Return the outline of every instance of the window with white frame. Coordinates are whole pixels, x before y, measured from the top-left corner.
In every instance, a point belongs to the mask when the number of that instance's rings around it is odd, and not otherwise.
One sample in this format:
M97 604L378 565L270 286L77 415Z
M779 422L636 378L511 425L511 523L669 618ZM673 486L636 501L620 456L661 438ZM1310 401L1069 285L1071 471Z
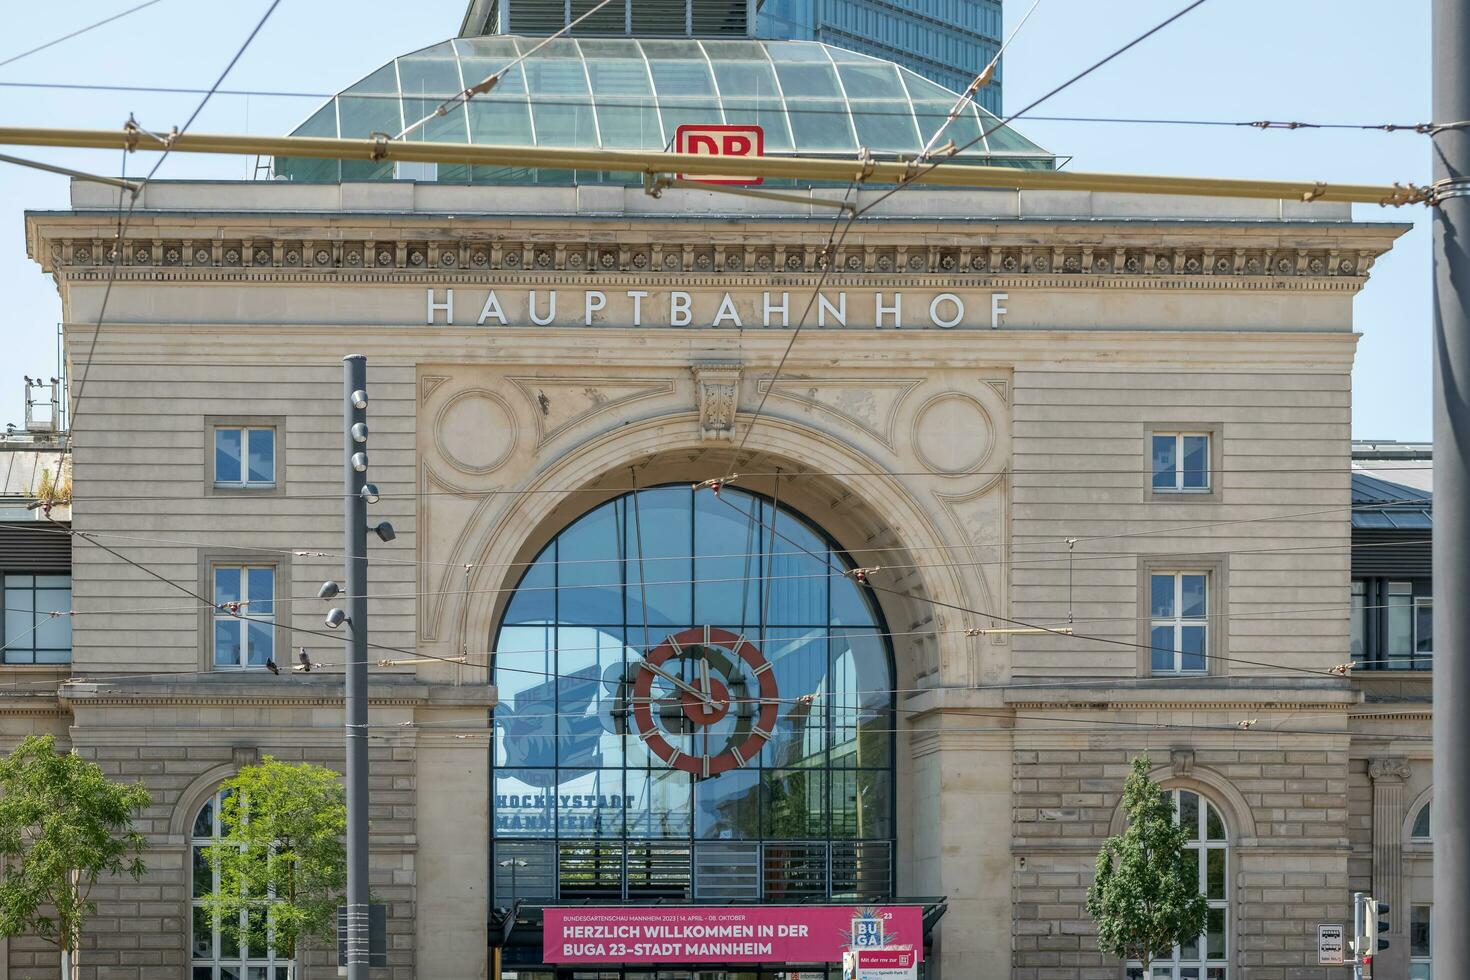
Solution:
M1410 965L1409 980L1432 980L1431 931L1432 905L1411 905L1410 914L1409 943L1410 947Z
M216 487L231 488L274 487L276 480L276 428L268 426L219 426L214 429L214 483Z
M1174 948L1171 954L1152 962L1148 980L1229 980L1229 869L1228 838L1224 821L1216 807L1200 794L1186 789L1170 790L1175 806L1175 820L1190 832L1186 848L1201 893L1207 901L1206 929L1198 938ZM1128 980L1144 980L1143 966L1135 962L1128 965Z
M71 662L71 576L67 574L41 574L5 572L0 596L3 600L0 615L3 631L3 661L7 664L65 664Z
M251 948L249 937L268 935L263 922L256 917L265 915L264 909L242 911L240 935L244 943L237 942L214 921L203 904L203 898L218 888L218 870L208 859L206 849L218 843L222 835L221 812L226 793L220 792L211 797L202 807L194 822L191 837L192 879L191 952L191 980L291 980L293 973L292 964L266 943L259 949Z
M1151 486L1155 492L1208 492L1211 488L1210 457L1210 434L1205 432L1153 432L1151 439Z
M1207 670L1208 647L1208 573L1199 571L1155 571L1150 574L1150 665L1152 674L1203 673Z
M270 565L242 565L220 564L212 567L213 601L212 625L213 663L216 668L259 668L274 660L275 625L274 608L276 568Z

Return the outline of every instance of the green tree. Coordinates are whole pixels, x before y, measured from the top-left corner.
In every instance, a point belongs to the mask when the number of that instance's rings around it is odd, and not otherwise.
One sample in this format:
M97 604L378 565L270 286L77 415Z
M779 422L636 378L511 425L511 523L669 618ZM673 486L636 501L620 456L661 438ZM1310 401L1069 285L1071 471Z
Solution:
M1153 959L1170 955L1174 947L1199 936L1206 926L1207 902L1199 892L1197 865L1184 853L1189 832L1177 825L1173 800L1149 778L1150 761L1146 755L1135 758L1123 788L1123 808L1129 823L1123 834L1108 838L1097 856L1095 879L1087 894L1087 910L1097 924L1099 949L1121 959L1141 961L1147 977Z
M147 872L140 856L147 843L133 828L134 815L152 801L141 783L126 784L109 781L99 766L75 754L57 752L53 736L29 736L0 762L0 913L0 936L34 933L61 947L63 976L70 976L86 918L97 910L89 896L100 877L128 875L137 881Z
M202 904L232 945L245 944L253 951L273 946L278 956L294 957L299 946L315 938L327 943L333 942L337 907L346 883L345 845L346 813L345 796L338 772L307 763L287 764L266 756L260 763L247 766L223 785L224 795L220 813L221 837L218 843L205 849L205 857L217 870L217 890L202 897Z

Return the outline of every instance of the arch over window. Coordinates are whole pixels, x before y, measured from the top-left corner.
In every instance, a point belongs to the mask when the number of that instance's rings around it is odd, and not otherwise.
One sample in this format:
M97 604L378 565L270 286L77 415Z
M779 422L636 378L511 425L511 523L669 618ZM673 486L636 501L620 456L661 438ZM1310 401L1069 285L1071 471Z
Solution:
M1186 847L1193 855L1199 889L1209 905L1205 930L1196 940L1174 948L1171 956L1153 961L1149 980L1228 980L1230 956L1230 899L1229 832L1220 811L1210 800L1191 789L1177 788L1163 790L1172 796L1175 806L1175 820L1190 832ZM1127 969L1128 980L1143 980L1142 966L1134 962Z
M220 791L211 796L197 812L190 831L192 877L190 955L191 959L191 980L292 980L293 968L291 963L268 948L260 950L241 948L212 919L202 904L203 896L212 893L218 885L217 872L205 855L205 849L218 843L222 834L221 811L226 792Z
M683 484L640 490L600 504L560 531L528 568L507 606L495 643L494 839L495 905L519 896L530 901L745 900L876 899L893 895L893 675L891 654L879 614L846 571L854 566L818 527L775 501L729 487L715 495Z

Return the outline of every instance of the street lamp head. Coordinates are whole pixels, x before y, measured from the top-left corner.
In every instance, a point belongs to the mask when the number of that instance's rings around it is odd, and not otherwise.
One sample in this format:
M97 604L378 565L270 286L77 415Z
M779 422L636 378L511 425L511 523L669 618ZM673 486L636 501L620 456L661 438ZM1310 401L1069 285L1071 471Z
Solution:
M357 452L352 455L351 460L351 465L356 472L365 472L368 467L368 455L364 452Z
M351 396L351 403L355 409L365 409L368 404L368 396L366 390L358 389L352 392Z
M393 541L396 537L396 532L391 523L384 521L376 525L373 529L380 540L385 543Z
M376 485L371 483L366 483L360 492L363 499L370 504L376 504L379 500L379 491Z
M332 580L328 580L322 584L319 590L318 598L324 600L329 600L340 594L341 590L339 584Z
M347 618L345 611L338 607L334 607L328 613L325 619L325 624L328 628L335 629L339 628Z
M355 442L362 444L367 442L369 431L367 424L362 422L352 424L350 431L351 436Z

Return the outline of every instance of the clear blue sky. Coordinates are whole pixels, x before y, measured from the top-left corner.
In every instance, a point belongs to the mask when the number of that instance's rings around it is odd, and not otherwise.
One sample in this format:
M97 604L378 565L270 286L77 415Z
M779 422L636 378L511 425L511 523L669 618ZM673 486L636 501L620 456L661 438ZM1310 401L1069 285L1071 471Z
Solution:
M1429 116L1428 3L1385 4L1382 0L1213 0L1036 110L1038 115L1416 123ZM1072 155L1070 169L1369 182L1426 181L1429 164L1429 138L1410 134L1019 121L1016 128L1059 154ZM284 0L225 87L324 93L336 92L396 56L455 34L465 0ZM1430 284L1428 213L1422 206L1394 211L1360 205L1360 220L1413 220L1416 226L1378 266L1354 310L1361 340L1354 379L1354 435L1363 438L1430 438ZM266 0L229 3L164 0L147 9L0 69L0 81L207 87L267 6ZM21 374L51 375L60 305L53 285L25 256L22 211L67 206L67 179L0 163L0 294L7 300L0 341L0 423L21 418ZM1008 52L1004 63L1005 107L1012 112L1178 8L1185 0L1134 0L1122 5L1085 0L1043 0ZM133 112L144 127L161 132L184 122L198 96L88 92L0 87L0 118L8 125L117 128ZM139 0L90 0L72 5L24 4L10 10L0 60L136 4ZM286 134L317 105L313 99L217 96L195 125L195 130ZM253 160L181 155L168 159L160 178L244 178ZM119 153L0 147L0 151L106 173L118 172ZM1031 0L1006 0L1007 29L1021 17ZM152 165L153 156L139 155L127 161L132 175Z

